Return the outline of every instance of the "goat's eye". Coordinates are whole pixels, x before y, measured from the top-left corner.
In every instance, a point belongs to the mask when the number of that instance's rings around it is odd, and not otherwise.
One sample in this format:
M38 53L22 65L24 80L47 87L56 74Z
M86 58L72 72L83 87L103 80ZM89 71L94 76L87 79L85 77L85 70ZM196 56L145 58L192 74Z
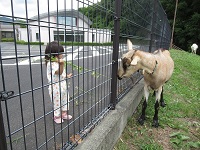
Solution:
M127 67L130 67L130 64L126 64Z

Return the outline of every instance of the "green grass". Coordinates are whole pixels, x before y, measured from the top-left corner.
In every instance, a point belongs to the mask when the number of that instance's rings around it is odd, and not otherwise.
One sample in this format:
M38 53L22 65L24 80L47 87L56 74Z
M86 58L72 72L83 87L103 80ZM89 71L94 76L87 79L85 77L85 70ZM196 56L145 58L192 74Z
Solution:
M121 136L114 148L116 150L160 150L168 149L177 150L182 149L186 150L195 149L200 149L200 56L189 53L184 51L174 50L170 50L173 59L175 64L175 68L172 77L169 82L165 84L164 89L164 98L167 105L165 108L160 107L159 112L159 122L160 126L157 128L152 127L152 121L154 113L154 107L155 97L150 96L146 112L146 118L145 123L142 127L137 123L137 119L141 113L142 107L141 109L142 100L136 111L131 118L128 119L128 123Z

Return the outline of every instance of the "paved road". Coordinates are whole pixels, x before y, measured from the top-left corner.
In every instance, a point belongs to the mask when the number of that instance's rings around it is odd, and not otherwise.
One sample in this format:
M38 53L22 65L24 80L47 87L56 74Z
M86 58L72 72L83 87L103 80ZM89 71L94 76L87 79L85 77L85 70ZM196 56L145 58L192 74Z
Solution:
M70 104L70 114L73 115L73 119L69 122L65 122L61 125L55 125L52 120L52 104L49 99L46 75L46 68L43 57L45 46L39 46L15 45L12 43L1 43L1 55L2 61L0 73L1 74L0 81L0 91L6 90L7 91L14 91L15 95L6 102L2 104L6 133L6 135L12 134L11 139L7 138L9 147L17 150L28 149L36 149L42 145L41 149L53 149L55 141L59 145L61 140L67 141L71 135L78 132L86 125L91 122L93 117L97 116L109 103L110 97L111 70L112 54L112 47L107 46L103 47L97 46L92 47L90 46L71 46L65 47L65 58L68 62L72 62L77 68L73 70L71 65L66 66L68 71L73 73L73 77L68 80L70 96L71 97ZM43 145L46 141L48 143Z

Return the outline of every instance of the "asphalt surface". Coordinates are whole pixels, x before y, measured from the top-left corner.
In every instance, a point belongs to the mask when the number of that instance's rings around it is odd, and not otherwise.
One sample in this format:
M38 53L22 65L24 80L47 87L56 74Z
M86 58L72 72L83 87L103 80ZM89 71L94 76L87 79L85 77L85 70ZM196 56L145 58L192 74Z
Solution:
M70 100L70 108L69 112L73 117L71 121L66 121L62 124L58 125L53 122L52 105L48 93L48 85L46 75L46 67L44 61L44 54L45 46L39 46L15 45L12 43L1 43L0 80L0 91L14 91L14 95L5 102L2 102L2 109L4 120L4 124L6 132L6 135L10 135L7 139L8 149L20 150L27 149L53 149L62 146L62 144L69 140L70 136L80 131L85 126L104 109L108 106L110 100L112 54L113 50L111 46L93 46L95 47L87 46L71 46L65 47L65 55L64 59L71 63L67 65L67 73L73 73L73 77L67 80L69 86ZM73 69L71 64L75 67ZM123 47L121 48L127 50Z

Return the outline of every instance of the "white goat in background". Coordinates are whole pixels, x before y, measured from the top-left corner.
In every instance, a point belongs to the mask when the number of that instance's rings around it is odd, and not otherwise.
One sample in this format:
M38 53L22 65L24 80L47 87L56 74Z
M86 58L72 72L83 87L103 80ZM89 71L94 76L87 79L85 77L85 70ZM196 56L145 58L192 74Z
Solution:
M172 59L168 50L158 50L153 53L150 53L138 50L133 50L132 48L132 44L130 40L127 40L128 52L124 54L123 55L121 59L121 64L118 71L118 79L120 80L125 77L129 77L135 72L141 69L143 70L144 74L144 95L145 99L142 106L142 115L139 117L138 122L142 125L144 124L145 116L145 112L147 105L150 89L154 90L156 94L156 101L154 106L155 110L155 113L153 119L153 124L151 124L155 127L158 127L159 125L158 117L159 103L164 107L165 105L163 98L163 86L170 78L173 72L174 68L174 63Z
M198 50L198 45L194 43L191 47L192 53L196 54L197 48Z

